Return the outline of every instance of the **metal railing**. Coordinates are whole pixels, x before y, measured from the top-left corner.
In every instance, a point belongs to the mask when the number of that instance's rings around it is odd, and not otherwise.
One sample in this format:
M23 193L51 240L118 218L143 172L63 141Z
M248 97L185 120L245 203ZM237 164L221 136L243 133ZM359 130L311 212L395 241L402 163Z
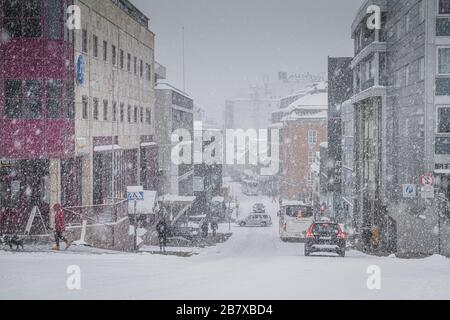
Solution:
M93 205L89 206L69 207L64 208L66 224L72 226L81 225L85 219L90 225L95 224L99 224L106 225L117 222L123 218L127 217L128 213L128 204L127 200L120 199L111 204Z

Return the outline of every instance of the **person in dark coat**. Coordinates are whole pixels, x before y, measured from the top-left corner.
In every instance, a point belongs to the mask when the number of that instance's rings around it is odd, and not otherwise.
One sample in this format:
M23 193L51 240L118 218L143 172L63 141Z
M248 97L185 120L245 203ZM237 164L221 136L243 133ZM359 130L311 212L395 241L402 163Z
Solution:
M217 233L218 227L218 223L215 221L214 220L211 224L211 229L213 233L214 238L215 237Z
M167 240L168 230L168 226L164 218L157 224L156 228L157 234L158 232L158 237L160 246L160 250L161 252L165 252L166 250Z
M61 205L57 203L53 207L53 209L55 213L55 225L54 229L55 239L55 245L52 250L59 251L60 249L60 242L61 240L66 243L66 250L70 247L70 243L66 238L64 235L65 229L66 231L64 212Z
M202 225L201 228L203 237L206 238L207 238L209 229L209 225L208 221L205 220Z

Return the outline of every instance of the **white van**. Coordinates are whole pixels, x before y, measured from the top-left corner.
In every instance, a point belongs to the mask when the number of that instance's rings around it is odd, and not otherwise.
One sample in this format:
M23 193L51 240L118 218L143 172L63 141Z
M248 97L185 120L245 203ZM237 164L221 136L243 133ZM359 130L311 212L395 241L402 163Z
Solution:
M282 201L281 208L278 214L279 216L279 231L280 237L282 241L297 240L302 240L306 239L306 234L309 228L314 221L314 215L313 211L312 206L300 201Z

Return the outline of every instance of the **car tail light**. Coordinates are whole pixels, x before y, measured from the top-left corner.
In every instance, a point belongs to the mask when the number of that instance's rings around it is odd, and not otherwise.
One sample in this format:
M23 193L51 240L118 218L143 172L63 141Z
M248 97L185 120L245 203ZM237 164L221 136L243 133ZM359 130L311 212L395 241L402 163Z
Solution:
M342 240L346 240L346 236L345 232L343 232L339 227L338 239Z
M312 225L308 231L307 230L306 238L311 239L311 238L315 238L315 236L312 230L313 228L313 227Z

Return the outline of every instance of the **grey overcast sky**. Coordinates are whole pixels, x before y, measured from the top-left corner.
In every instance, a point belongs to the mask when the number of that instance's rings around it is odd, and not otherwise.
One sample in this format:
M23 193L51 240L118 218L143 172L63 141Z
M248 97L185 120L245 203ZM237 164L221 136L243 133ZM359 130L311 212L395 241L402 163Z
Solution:
M351 56L353 46L350 34L350 27L354 17L363 0L130 0L150 18L150 28L156 35L156 60L168 68L168 82L183 89L182 72L182 27L185 26L186 50L186 91L193 96L197 103L203 106L211 116L220 119L225 100L234 97L240 88L246 88L249 82L258 80L264 76L275 77L279 71L298 72L325 73L327 69L327 56Z

